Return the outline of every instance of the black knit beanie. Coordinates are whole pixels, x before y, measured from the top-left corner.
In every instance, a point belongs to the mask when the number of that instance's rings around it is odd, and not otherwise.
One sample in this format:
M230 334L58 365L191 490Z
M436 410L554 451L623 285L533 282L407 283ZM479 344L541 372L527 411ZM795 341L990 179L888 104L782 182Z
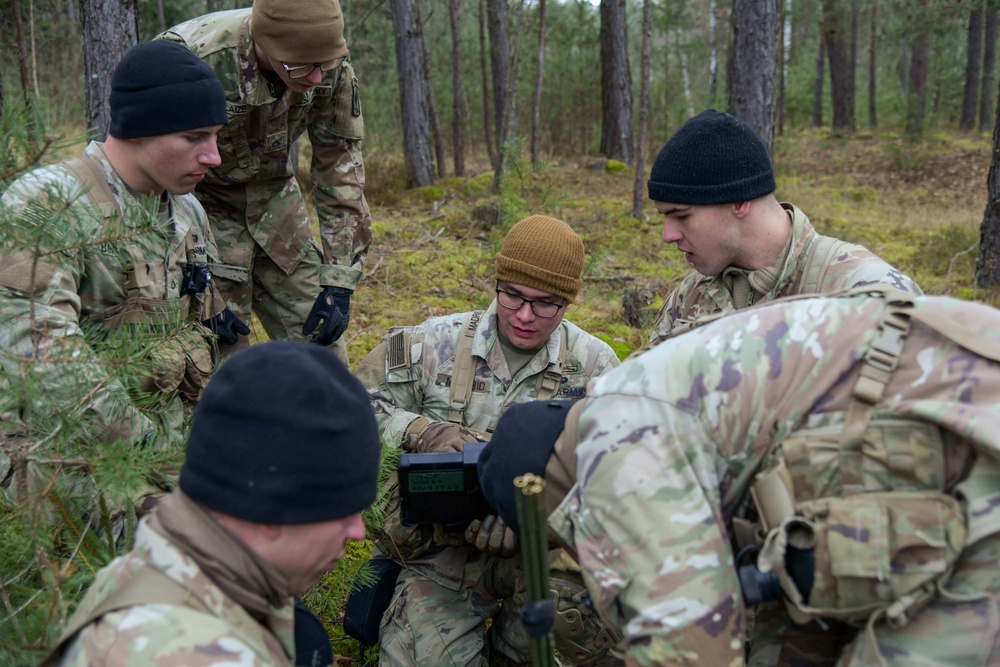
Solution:
M484 448L478 460L478 474L481 489L487 502L516 533L520 529L516 513L514 479L526 473L532 473L543 477L555 443L562 431L568 411L576 401L570 400L549 400L517 404L508 409L500 419L490 441Z
M771 161L766 148L754 130L741 120L726 113L710 109L685 122L661 149L653 165L648 182L648 193L651 200L677 204L698 205L726 204L752 200L774 192L776 188Z
M179 482L180 488L190 497L210 509L257 523L296 524L333 520L354 514L367 508L376 498L380 447L375 416L364 387L333 354L320 346L297 342L275 341L257 344L239 352L223 363L206 387L196 409Z
M113 74L109 101L111 118L109 132L111 136L121 139L155 136L227 123L228 119L223 88L212 69L189 49L179 43L163 40L138 43L128 51L118 64Z

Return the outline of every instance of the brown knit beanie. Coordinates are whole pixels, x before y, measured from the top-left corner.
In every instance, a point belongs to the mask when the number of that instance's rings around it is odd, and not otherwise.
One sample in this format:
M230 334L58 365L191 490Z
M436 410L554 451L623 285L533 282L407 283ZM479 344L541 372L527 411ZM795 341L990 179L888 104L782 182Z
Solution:
M522 285L547 292L573 302L581 287L584 261L584 243L568 224L560 220L545 216L536 215L527 217L514 225L507 234L496 258L496 280Z
M307 64L324 63L347 55L348 51L344 37L344 20L339 0L254 0L251 18L251 34L256 44L271 58L290 64Z

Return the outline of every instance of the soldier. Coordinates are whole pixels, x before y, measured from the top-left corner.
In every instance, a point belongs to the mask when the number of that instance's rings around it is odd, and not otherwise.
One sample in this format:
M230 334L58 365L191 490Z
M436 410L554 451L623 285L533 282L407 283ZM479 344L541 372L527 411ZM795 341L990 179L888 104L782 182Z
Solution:
M1000 665L1000 622L995 612L1000 595L1000 412L1000 312L982 305L943 297L919 297L890 291L792 299L723 317L667 341L593 382L583 402L538 402L507 411L478 461L485 498L516 529L512 479L528 471L545 476L549 533L577 556L600 617L623 632L628 665L742 665L747 643L752 653L770 655L769 665ZM813 646L779 635L776 646L764 647L746 623L748 604L778 596Z
M195 414L178 487L140 525L134 549L102 569L63 633L60 643L62 665L291 665L296 658L299 617L295 615L292 596L303 595L344 555L347 541L365 539L365 528L360 513L376 498L379 452L377 428L365 390L340 361L320 347L277 340L253 346L230 357L207 386ZM331 664L333 655L328 652L325 663L299 659L293 664Z
M776 188L770 156L756 133L741 120L717 110L708 110L687 121L661 149L650 172L647 192L664 218L663 241L676 244L695 269L665 300L652 329L650 344L655 344L699 317L719 312L729 312L789 295L832 292L878 283L915 294L923 294L913 280L863 247L818 234L802 211L792 204L780 203L773 194Z
M215 271L222 293L237 314L249 322L253 310L271 339L308 340L331 348L347 363L346 347L342 337L349 321L350 298L361 276L361 266L372 239L370 214L364 194L365 173L360 145L364 131L358 84L344 38L344 19L338 0L256 0L251 8L212 13L175 26L159 37L183 43L212 67L225 89L229 122L218 138L222 164L210 170L195 192L208 213L226 267ZM311 178L323 248L316 246L304 197L295 175L296 140L307 131L311 147Z
M513 404L542 399L583 397L589 380L618 366L618 358L607 344L564 319L565 311L581 290L584 255L583 242L567 223L550 217L535 215L521 220L510 229L496 258L496 298L486 310L436 317L414 327L394 327L358 367L355 374L369 387L383 444L416 452L460 451L467 442L488 439L501 414ZM503 521L491 516L454 535L421 527L408 533L398 524L398 514L390 513L382 532L374 538L382 554L403 564L389 608L382 619L380 665L485 665L489 649L518 664L529 660L527 639L518 621L514 596L520 571L515 538ZM486 619L494 619L486 641Z
M145 42L130 48L116 68L111 82L109 134L104 142L90 142L81 155L28 173L11 185L2 198L12 235L38 233L30 240L3 248L0 271L0 393L7 398L0 409L0 421L14 425L14 438L54 421L53 431L73 428L82 415L81 444L123 442L147 446L180 445L179 429L212 371L216 339L228 345L250 330L232 314L212 284L210 270L218 255L204 210L190 192L219 161L215 137L226 120L224 93L212 70L181 46L163 42ZM151 360L133 363L149 373L142 378L122 380L122 360L105 353L108 338L129 337L135 332L141 340L158 341L149 353ZM13 490L27 488L11 475L8 458L0 454L0 476ZM159 326L178 328L166 339L154 330ZM28 394L28 384L42 393Z

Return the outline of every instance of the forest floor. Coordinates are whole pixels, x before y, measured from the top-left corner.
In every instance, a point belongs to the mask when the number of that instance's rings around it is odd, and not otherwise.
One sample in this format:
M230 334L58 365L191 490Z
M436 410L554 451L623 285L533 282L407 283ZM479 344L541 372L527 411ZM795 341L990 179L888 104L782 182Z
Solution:
M399 158L370 153L366 157L368 200L372 210L374 237L361 283L353 299L348 344L353 367L392 326L416 324L428 317L486 307L494 296L493 259L507 228L528 214L545 214L564 219L582 236L588 254L583 290L566 317L610 343L622 359L646 341L647 327L629 325L624 318L623 294L634 290L650 315L690 268L675 247L663 244L659 218L643 187L644 208L641 220L631 217L634 170L593 156L553 159L534 171L524 164L515 165L500 195L489 194L492 177L486 158L471 161L466 177L448 177L429 187L405 190L405 168ZM912 146L891 135L858 134L849 139L816 131L777 138L775 151L776 197L800 206L820 232L862 244L913 277L928 292L1000 304L998 294L973 288L980 227L987 199L987 181L992 143L988 135L938 135ZM356 642L343 637L340 625L347 584L372 547L368 542L352 545L348 558L307 599L330 629L342 665L363 663Z

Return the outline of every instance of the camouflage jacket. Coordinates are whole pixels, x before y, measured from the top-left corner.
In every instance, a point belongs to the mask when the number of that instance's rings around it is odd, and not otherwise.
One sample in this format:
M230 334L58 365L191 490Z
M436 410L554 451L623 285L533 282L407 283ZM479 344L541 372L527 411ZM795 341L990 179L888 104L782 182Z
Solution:
M304 93L294 93L267 80L258 66L250 30L250 8L212 13L177 25L159 37L182 42L210 65L223 85L226 96L229 121L217 137L222 163L208 174L195 193L209 213L225 261L248 266L249 257L229 257L228 249L246 230L274 262L286 273L293 271L313 243L311 224L289 155L298 138L307 131L311 146L311 184L315 197L325 261L321 284L355 288L360 278L362 264L372 239L370 213L364 194L365 173L360 144L364 134L358 82L349 57L324 76L323 83Z
M182 605L157 603L135 605L104 614L100 619L85 626L68 645L59 664L63 666L122 665L175 666L195 667L224 664L237 664L252 667L277 667L294 664L290 656L294 656L294 609L291 597L281 608L272 608L267 621L274 632L260 623L213 582L183 550L143 521L137 532L133 550L101 570L91 589L98 599L107 598L143 569L156 569L191 593Z
M416 327L394 328L359 366L358 376L369 389L384 446L402 447L406 427L420 416L436 421L448 421L452 374L456 365L455 352L468 312L429 319ZM561 330L565 328L567 347L560 388L554 397L577 400L585 395L590 380L618 366L619 360L610 346L565 320L550 337L545 347L512 378L497 334L496 303L494 299L479 321L471 348L474 364L472 392L464 414L464 425L481 432L492 432L502 413L512 405L536 399L539 378L550 364L557 366L562 342ZM446 587L456 589L460 585L470 548L462 544L432 555L407 561L407 567ZM386 342L395 335L400 336L408 355L406 362L390 369Z
M173 423L179 425L182 407L173 393L191 358L207 360L206 372L210 371L213 336L197 323L223 311L226 305L213 286L195 297L180 295L189 251L211 265L218 253L203 209L192 195L166 195L169 219L163 219L161 203L133 196L106 159L100 142L91 142L84 153L102 168L115 202L102 213L96 210L73 174L59 163L30 172L11 185L1 199L13 225L25 230L42 218L51 230L45 237L58 246L33 266L35 256L22 245L4 250L0 264L0 347L6 354L0 358L0 394L13 398L26 360L43 390L28 409L17 399L1 404L0 417L16 422L20 413L53 414L71 405L81 407L94 424L90 434L98 441L124 440L138 442L155 427L145 411L137 408L99 351L93 347L95 324L115 328L117 321L183 326L183 344L177 349L158 348L157 374L148 390L161 390ZM57 218L42 217L68 202L73 204ZM146 309L137 315L128 315L141 304Z
M624 632L629 665L693 664L743 665L745 609L730 543L733 516L746 500L754 477L789 436L803 429L843 424L862 358L874 340L887 303L883 298L865 295L791 300L741 311L670 339L592 383L577 423L576 484L548 520L551 528L576 551L599 614ZM930 423L979 450L1000 451L1000 365L974 354L914 319L896 367L875 407L880 415ZM915 297L918 308L934 312L993 341L1000 341L1000 311L978 304L941 297Z
M752 289L750 293L750 305L772 301L779 298L804 293L831 293L871 284L880 284L914 294L923 293L913 280L862 246L846 243L839 247L835 256L821 277L818 286L806 287L804 278L812 264L825 261L820 253L813 254L809 251L821 239L829 239L818 234L803 211L790 204L781 204L792 216L792 231L784 262L775 275L757 282L755 274L769 271L749 272L731 267L718 276L706 276L694 271L687 276L665 301L654 323L649 342L652 346L670 336L674 329L680 328L701 317L721 312L732 312L738 308L730 291L731 273L747 275L751 286L761 282L774 285L764 292Z
M467 312L430 319L415 327L393 328L362 364L366 367L374 367L381 377L362 376L372 398L383 443L401 447L407 426L420 415L435 421L448 421L450 388L455 362L455 351ZM545 347L515 376L511 378L497 332L495 300L484 313L477 327L471 349L475 365L471 397L465 411L464 426L483 432L491 432L502 414L511 405L532 400L536 397L539 377L551 363L557 366L562 338L561 329L566 329L567 348L564 366L558 370L563 377L556 398L581 398L585 394L588 381L618 365L619 361L609 345L565 320L550 337ZM388 358L386 340L400 335L408 357L395 367Z

